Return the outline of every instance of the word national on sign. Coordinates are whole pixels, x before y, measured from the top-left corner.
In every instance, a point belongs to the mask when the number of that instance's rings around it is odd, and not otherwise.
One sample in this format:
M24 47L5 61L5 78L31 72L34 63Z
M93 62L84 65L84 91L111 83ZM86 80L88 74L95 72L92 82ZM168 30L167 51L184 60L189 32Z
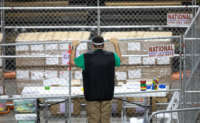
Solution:
M174 45L164 45L162 46L153 46L149 48L149 56L153 57L154 56L173 56L174 54Z

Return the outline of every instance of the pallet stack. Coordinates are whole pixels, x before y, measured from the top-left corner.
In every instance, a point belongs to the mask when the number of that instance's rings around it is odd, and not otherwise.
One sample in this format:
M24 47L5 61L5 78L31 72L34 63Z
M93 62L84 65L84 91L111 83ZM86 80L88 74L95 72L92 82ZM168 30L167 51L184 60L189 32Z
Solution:
M55 41L53 42L58 42L57 44L46 44L32 45L34 44L28 45L18 45L16 48L16 54L17 56L21 56L23 57L16 58L16 79L18 90L19 95L25 86L44 86L44 80L50 79L53 80L52 83L56 84L55 86L58 86L55 81L54 83L54 79L57 80L56 78L66 79L64 80L60 86L67 85L68 85L69 75L67 54L69 49L69 43L59 44L59 42L64 41L72 40L88 40L90 36L90 32L84 31L73 31L71 32L48 32L26 33L22 33L17 36L16 42L19 43L25 43L30 42L28 43L50 42ZM81 71L79 68L73 67L72 70L72 86L81 86ZM50 110L52 114L57 114L62 113L64 112L59 109L65 105L63 104L57 104L59 105L52 106ZM73 114L79 114L80 112L80 105L79 100L75 99L73 101ZM79 47L76 49L78 49L77 54L80 54L87 51L87 43L81 43ZM50 57L45 57L48 56Z
M16 40L17 43L28 42L32 43L35 42L42 42L49 41L47 42L56 41L58 42L58 44L49 44L27 45L20 45L16 47L16 55L19 56L23 56L20 58L16 58L16 78L19 90L23 88L25 86L39 86L43 85L43 80L45 79L56 78L64 78L68 80L68 74L67 67L68 61L64 58L66 54L67 56L69 46L67 43L63 44L59 44L59 40L60 41L66 41L71 39L82 40L88 40L90 36L90 32L86 32L82 31L83 32L47 32L29 33L25 33L19 34ZM79 47L79 54L83 52L87 49L87 45L86 43L82 43ZM45 57L48 56L50 57ZM72 68L75 69L77 68Z
M154 77L159 78L160 78L163 83L169 82L168 81L168 79L171 73L170 57L150 57L148 56L149 48L153 46L172 45L173 45L170 39L156 39L154 40L135 40L130 42L126 41L123 41L119 42L121 53L128 56L123 57L122 63L122 67L117 68L116 75L116 79L120 82L125 83L129 82L127 80L137 81L144 80L151 81ZM116 38L120 39L135 38L147 38L160 36L161 37L165 37L172 36L172 32L149 32L137 31L133 31L131 32L106 32L102 34L105 39L109 39L113 37ZM108 50L114 51L114 48L111 43L107 42L105 46L107 47L104 47ZM130 55L135 55L133 56Z
M137 0L133 1L129 0L121 1L123 0L106 0L105 3L106 6L173 6L182 5L186 3L187 3L191 4L192 0Z
M124 84L130 84L135 82L139 82L142 80L146 80L148 83L151 82L154 77L159 78L159 79L161 83L170 84L171 82L170 78L171 72L171 58L169 57L150 57L148 56L149 48L153 46L171 45L172 44L171 40L167 39L157 39L155 40L142 40L124 41L120 41L119 44L121 52L124 55L128 55L123 57L122 62L122 66L116 68L116 75L115 73L116 81L116 85L120 86ZM168 37L172 36L172 32L164 32L132 31L130 31L125 32L104 32L102 35L106 41L112 38L122 39L139 38L163 37ZM142 115L142 111L138 111L141 109L134 108L130 108L132 109L127 109L127 115L130 116L137 115L141 113ZM120 113L122 109L122 102L120 101L116 101L117 109L117 114L121 114ZM142 98L136 98L130 97L127 100L141 103L145 100ZM114 51L114 48L112 44L108 42L106 42L105 47L106 50ZM131 55L135 55L136 56L131 56ZM164 98L162 99L166 99L168 98Z

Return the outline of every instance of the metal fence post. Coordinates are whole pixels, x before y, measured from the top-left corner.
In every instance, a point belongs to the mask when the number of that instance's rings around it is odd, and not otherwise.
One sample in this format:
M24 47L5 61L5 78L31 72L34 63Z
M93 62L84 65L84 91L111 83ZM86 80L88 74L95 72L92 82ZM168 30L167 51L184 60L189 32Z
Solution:
M100 35L101 27L100 29L101 24L101 20L99 19L101 19L101 15L99 14L101 14L100 10L99 6L100 8L100 0L97 0L97 8L98 6L97 13L97 34Z

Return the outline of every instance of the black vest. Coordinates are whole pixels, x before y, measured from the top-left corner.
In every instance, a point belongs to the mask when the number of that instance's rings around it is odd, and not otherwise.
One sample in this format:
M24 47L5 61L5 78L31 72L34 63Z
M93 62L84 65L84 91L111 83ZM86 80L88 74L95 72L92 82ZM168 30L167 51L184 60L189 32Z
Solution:
M89 101L97 101L110 100L113 98L114 90L114 84L115 66L115 61L114 54L111 52L101 50L97 50L95 51L86 53L85 55L84 53L85 66L85 70L83 70L83 77L84 95L86 100Z

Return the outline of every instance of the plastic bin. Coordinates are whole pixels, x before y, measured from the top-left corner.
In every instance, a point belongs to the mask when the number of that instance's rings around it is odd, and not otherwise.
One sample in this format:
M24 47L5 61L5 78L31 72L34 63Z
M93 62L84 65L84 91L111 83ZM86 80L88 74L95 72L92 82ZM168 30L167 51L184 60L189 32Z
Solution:
M0 100L0 112L5 112L7 110L6 101L4 100Z
M36 99L26 99L22 100L14 100L15 113L35 113L36 111L37 106L37 102Z
M16 114L15 117L18 123L36 123L37 115L35 114Z

